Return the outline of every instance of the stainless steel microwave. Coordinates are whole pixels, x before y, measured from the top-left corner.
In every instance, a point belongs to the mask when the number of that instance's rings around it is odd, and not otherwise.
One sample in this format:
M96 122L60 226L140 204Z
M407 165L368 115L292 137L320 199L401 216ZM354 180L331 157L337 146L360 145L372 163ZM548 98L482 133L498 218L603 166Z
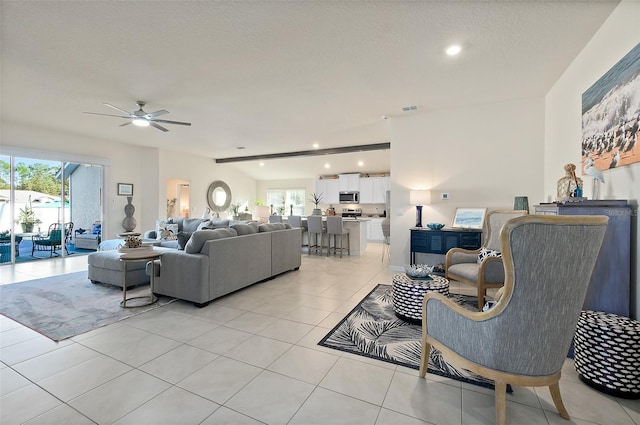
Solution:
M339 193L339 202L342 204L358 204L360 196L359 197L359 192L355 191L342 191L340 192Z

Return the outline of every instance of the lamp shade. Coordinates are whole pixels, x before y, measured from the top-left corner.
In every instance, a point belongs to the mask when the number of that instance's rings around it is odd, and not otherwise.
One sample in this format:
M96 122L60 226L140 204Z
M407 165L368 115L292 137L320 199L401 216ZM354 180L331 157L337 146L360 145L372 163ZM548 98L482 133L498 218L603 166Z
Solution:
M267 218L270 214L269 207L267 206L255 206L253 215L254 219Z
M410 205L427 205L431 203L431 190L411 190L409 194L410 196Z

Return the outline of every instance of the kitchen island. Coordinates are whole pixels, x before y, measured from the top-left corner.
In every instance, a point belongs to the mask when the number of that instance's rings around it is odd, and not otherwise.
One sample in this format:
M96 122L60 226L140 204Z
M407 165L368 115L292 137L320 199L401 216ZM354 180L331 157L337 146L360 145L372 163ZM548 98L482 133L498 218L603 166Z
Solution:
M367 223L371 219L358 217L359 218L343 217L343 224L344 228L349 229L350 247L350 255L355 256L363 255L366 251L367 247ZM308 246L308 233L304 232L303 244ZM303 229L307 230L306 218L303 218ZM323 216L323 221L326 221L326 217ZM325 241L327 237L325 234ZM334 245L330 242L332 247ZM344 243L346 247L346 241Z
M371 220L365 218L343 218L343 224L344 228L349 229L350 247L350 255L362 255L366 252L367 246L367 222Z

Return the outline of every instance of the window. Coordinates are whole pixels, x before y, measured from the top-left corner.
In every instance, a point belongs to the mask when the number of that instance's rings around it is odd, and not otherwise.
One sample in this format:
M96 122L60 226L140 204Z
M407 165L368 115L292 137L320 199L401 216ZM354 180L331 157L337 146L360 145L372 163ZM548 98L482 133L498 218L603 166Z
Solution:
M304 215L305 203L305 189L269 189L267 192L267 204L271 209L271 214L284 215Z

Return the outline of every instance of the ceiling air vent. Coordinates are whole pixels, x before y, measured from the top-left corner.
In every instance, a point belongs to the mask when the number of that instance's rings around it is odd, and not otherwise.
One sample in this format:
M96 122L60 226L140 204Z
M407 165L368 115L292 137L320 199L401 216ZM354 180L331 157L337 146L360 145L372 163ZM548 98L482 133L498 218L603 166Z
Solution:
M419 108L415 105L411 105L413 106L408 106L402 107L402 111L405 112L413 111L418 109Z

